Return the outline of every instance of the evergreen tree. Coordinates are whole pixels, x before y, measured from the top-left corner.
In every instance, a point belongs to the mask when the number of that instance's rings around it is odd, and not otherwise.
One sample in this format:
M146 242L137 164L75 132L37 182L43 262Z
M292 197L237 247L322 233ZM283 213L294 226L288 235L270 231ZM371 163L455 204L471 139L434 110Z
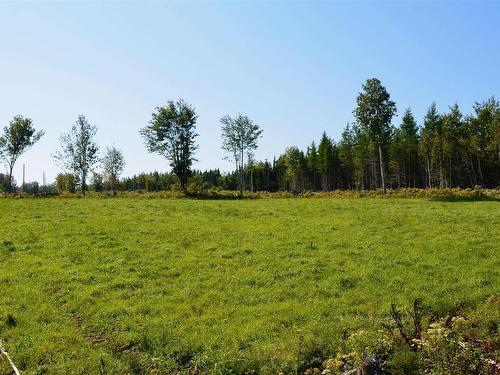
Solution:
M353 131L348 123L342 134L341 139L338 146L338 151L340 167L340 172L341 180L340 187L344 189L352 189L353 185L353 181L354 163L353 158L354 136Z
M318 151L314 141L313 141L311 145L307 148L307 162L306 160L308 172L310 180L310 187L314 192L317 188L317 184L318 162Z
M389 147L389 156L388 160L389 168L389 173L391 181L391 185L397 187L395 188L400 188L405 186L406 167L405 162L405 151L403 139L402 132L401 128L395 128L393 132L392 140Z
M478 177L478 184L485 186L498 186L500 183L500 104L493 96L487 100L481 103L475 103L473 108L475 113L469 117L470 131L470 135L473 139L472 142L473 156L476 173Z
M377 188L375 178L376 174L370 172L370 163L373 171L373 157L370 157L374 154L373 149L373 143L371 141L367 130L362 128L357 124L353 124L352 131L353 129L353 137L354 141L353 146L353 155L354 177L355 182L359 189L363 190L366 188Z
M318 148L317 168L319 173L321 177L321 181L322 189L325 191L329 190L331 185L331 171L333 159L333 144L330 138L326 135L326 131L322 135Z
M399 133L402 151L400 164L402 168L403 178L403 185L406 187L415 187L417 184L418 168L419 170L418 155L419 139L418 135L419 129L410 108L405 110L402 120Z
M463 161L466 157L463 150L460 146L461 141L465 135L465 127L463 126L462 115L457 104L452 105L450 108L450 112L443 115L442 119L443 131L444 134L442 147L443 153L443 162L446 166L446 175L445 179L446 183L446 187L461 186L465 185L465 167Z
M431 188L435 179L434 174L436 162L435 144L441 121L441 117L437 110L436 104L433 102L429 108L424 118L424 125L420 132L419 155L421 160L424 165L425 174L424 175L425 186Z

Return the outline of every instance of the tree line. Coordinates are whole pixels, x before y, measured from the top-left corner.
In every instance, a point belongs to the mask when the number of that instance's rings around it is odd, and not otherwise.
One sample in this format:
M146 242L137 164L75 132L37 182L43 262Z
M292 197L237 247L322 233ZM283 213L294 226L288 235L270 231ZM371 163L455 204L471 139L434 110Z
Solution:
M89 123L85 116L80 115L70 131L60 137L60 147L53 155L54 160L65 172L58 175L54 185L58 191L87 192L90 185L95 191L138 190L156 191L177 188L184 191L217 189L246 191L326 191L338 189L374 189L423 188L482 187L497 188L500 184L500 104L494 97L474 104L472 114L464 115L456 103L446 113L439 113L435 103L431 104L420 127L410 108L405 109L399 124L392 124L398 108L379 79L371 78L363 84L353 111L354 121L346 125L339 140L335 141L324 132L318 142L313 141L304 151L293 145L271 161L255 161L254 154L263 130L245 114L221 117L222 149L234 164L234 172L222 173L218 169L203 171L193 170L197 147L197 115L194 107L180 99L168 102L166 106L156 108L149 123L139 131L149 152L159 154L167 159L172 170L168 173L143 173L131 177L121 178L125 164L123 153L115 147L109 147L102 156L96 141L97 127ZM16 115L0 136L0 157L6 167L6 174L0 174L0 189L8 193L16 190L12 174L16 160L45 134L35 129L31 119Z

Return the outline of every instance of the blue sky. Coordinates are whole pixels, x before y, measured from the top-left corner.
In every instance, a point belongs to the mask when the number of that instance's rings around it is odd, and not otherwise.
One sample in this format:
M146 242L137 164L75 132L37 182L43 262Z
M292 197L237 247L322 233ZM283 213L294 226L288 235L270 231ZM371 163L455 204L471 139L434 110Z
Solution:
M153 109L171 99L182 98L194 106L198 114L199 150L197 168L231 169L233 165L222 159L219 118L227 114L245 113L265 129L256 156L271 159L292 144L304 148L325 131L337 140L346 123L353 120L352 110L361 85L367 78L378 77L389 90L401 113L410 105L420 123L428 106L435 100L441 112L456 101L466 113L472 111L472 104L492 96L500 97L500 2L280 2L244 2L0 3L0 126L5 126L17 113L32 118L36 127L47 131L43 139L20 159L15 170L16 180L21 181L22 164L26 163L28 180L41 180L43 170L51 182L59 170L51 157L59 145L59 135L69 130L79 114L83 114L98 127L98 143L103 148L114 145L123 150L127 161L126 176L143 171L169 171L168 162L158 156L148 154L137 131L150 120Z

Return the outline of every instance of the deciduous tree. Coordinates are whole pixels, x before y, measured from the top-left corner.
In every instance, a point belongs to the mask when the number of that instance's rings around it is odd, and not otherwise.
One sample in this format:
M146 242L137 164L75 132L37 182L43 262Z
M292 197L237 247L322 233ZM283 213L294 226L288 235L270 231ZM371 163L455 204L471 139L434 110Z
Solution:
M379 154L379 161L382 189L386 192L384 169L383 153L387 146L390 139L391 131L391 122L392 118L396 112L396 104L390 99L390 95L379 79L373 78L368 80L362 85L363 91L357 96L357 106L354 112L356 118L359 125L367 131Z
M222 149L230 154L235 163L236 169L239 173L239 180L240 194L243 195L244 185L244 176L245 156L247 156L257 148L257 142L263 131L260 127L256 124L246 115L238 114L239 115L235 118L228 116L223 117L220 121L222 125L222 141L223 139Z
M8 173L8 178L7 191L12 193L12 176L14 167L16 162L21 155L31 147L42 137L44 133L42 130L36 132L31 119L18 115L11 121L8 126L4 127L3 132L0 136L0 157L6 166Z
M113 147L107 149L102 161L105 177L109 183L112 191L114 194L119 177L123 172L125 166L125 162L123 154L120 150L113 146Z
M143 137L149 152L156 153L164 157L169 161L173 172L178 178L182 189L186 192L188 179L192 173L192 165L195 160L195 152L198 147L196 143L196 126L197 116L194 108L181 99L176 102L170 100L165 107L157 107L148 126L141 129L140 133Z
M74 174L81 187L81 191L85 196L87 189L87 180L90 173L99 160L98 154L99 148L95 141L95 136L97 132L97 127L89 123L84 115L79 115L77 121L72 127L70 132L60 137L61 147L54 156L55 160L60 166Z

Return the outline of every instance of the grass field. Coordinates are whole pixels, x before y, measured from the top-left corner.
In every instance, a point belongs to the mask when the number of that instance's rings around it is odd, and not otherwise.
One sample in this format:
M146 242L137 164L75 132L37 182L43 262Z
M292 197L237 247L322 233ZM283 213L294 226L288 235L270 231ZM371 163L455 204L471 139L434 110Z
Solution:
M473 306L500 292L500 202L440 202L410 199L268 199L238 201L211 201L126 198L104 199L54 199L0 199L0 339L19 368L28 374L43 373L165 373L198 368L214 374L255 370L262 373L295 372L300 351L311 342L321 342L325 351L335 351L344 330L377 330L393 302L403 307L419 297L439 315L460 302Z

